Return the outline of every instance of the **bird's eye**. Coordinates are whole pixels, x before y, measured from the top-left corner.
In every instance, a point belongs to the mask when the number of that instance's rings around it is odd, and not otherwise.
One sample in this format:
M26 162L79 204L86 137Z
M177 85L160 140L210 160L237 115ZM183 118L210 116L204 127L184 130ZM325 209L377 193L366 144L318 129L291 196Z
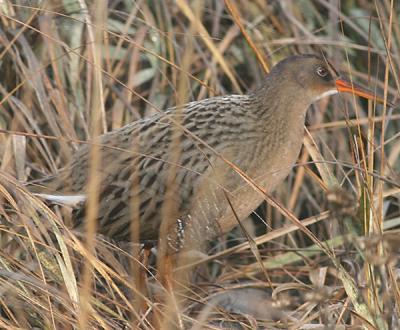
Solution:
M326 77L328 74L328 70L326 68L322 67L318 67L316 71L319 76L322 77Z

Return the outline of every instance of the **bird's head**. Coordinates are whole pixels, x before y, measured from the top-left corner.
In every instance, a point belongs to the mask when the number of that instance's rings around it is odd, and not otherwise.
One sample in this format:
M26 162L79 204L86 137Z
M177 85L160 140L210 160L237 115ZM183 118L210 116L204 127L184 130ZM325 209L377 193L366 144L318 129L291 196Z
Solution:
M272 76L279 76L289 83L295 94L301 96L310 103L329 95L335 94L339 92L352 93L361 97L374 100L383 104L383 99L379 97L373 92L366 88L351 81L338 73L332 65L324 58L314 55L297 55L288 57L277 64L271 71Z

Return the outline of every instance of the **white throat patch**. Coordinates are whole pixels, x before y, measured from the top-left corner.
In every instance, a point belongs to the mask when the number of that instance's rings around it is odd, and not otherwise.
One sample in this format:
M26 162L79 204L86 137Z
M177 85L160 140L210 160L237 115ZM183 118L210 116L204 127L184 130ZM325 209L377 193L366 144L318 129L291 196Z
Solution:
M338 93L338 91L335 87L334 89L329 90L323 93L316 97L313 101L314 102L323 98L327 96L333 95Z

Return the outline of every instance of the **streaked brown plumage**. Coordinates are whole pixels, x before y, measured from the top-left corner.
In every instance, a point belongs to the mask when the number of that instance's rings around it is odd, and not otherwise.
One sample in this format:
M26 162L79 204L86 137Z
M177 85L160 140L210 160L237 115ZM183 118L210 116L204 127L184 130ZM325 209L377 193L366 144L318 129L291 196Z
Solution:
M287 176L298 156L302 143L306 110L312 102L323 96L337 92L337 73L325 60L311 54L288 57L273 68L260 88L246 95L232 95L212 98L190 103L178 111L174 108L160 114L131 123L119 129L99 137L96 142L101 144L102 157L98 223L99 232L118 240L129 240L130 235L129 228L132 217L129 206L133 199L138 198L140 202L140 239L153 240L158 238L169 170L173 165L169 163L171 150L171 138L175 120L200 140L182 131L179 145L180 155L174 182L178 188L175 199L178 206L177 227L184 227L184 236L202 240L215 236L220 229L225 232L237 224L223 190L226 191L238 216L242 219L249 215L263 200L262 195L249 186L237 173L220 158L218 154L229 160L270 193ZM35 186L31 190L50 200L67 200L66 196L85 195L90 146L82 145L69 165L57 175L42 182L42 186ZM74 215L77 225L82 224L85 216L85 202L77 204ZM139 172L140 196L133 196L132 181ZM352 86L349 91L358 92Z

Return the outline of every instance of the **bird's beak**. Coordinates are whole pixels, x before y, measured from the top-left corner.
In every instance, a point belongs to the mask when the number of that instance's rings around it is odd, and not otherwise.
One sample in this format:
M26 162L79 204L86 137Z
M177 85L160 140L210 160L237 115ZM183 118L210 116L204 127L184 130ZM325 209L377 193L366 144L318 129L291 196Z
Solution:
M345 78L340 77L335 80L337 90L340 92L354 93L354 94L367 99L375 100L375 101L383 104L384 103L384 99L376 95L376 93L372 92L372 91ZM393 106L393 104L388 101L387 102L388 106Z

